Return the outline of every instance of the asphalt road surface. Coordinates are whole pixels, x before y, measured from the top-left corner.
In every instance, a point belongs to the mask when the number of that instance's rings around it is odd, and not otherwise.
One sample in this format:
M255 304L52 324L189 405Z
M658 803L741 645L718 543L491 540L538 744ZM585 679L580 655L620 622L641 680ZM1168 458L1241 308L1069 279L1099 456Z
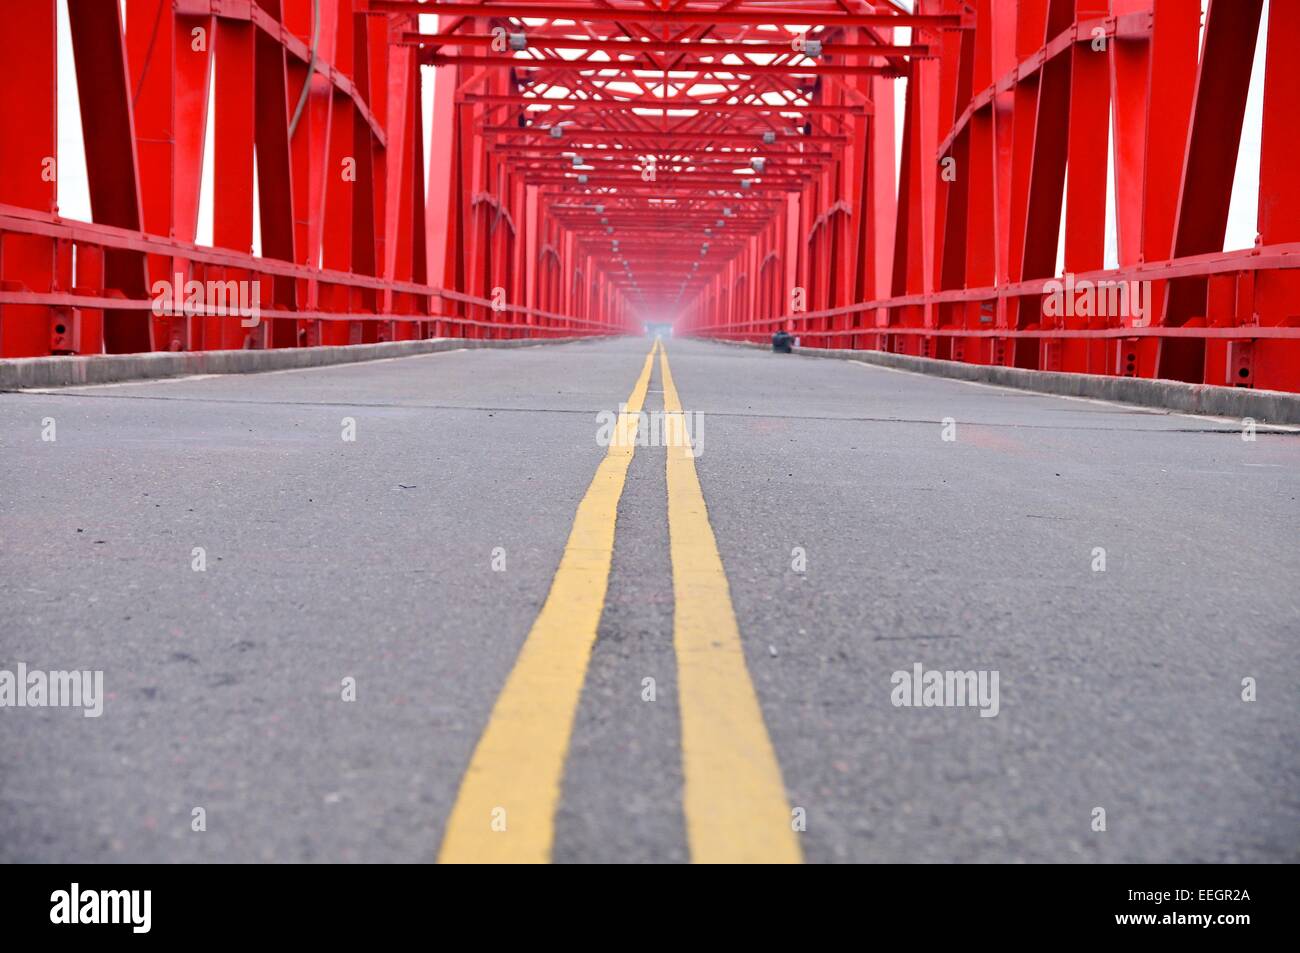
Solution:
M507 350L474 350L309 370L0 394L0 669L103 671L103 715L62 707L0 707L0 861L420 861L493 858L623 862L800 858L809 862L1203 862L1300 861L1300 434L1262 430L1245 441L1241 424L960 383L845 362L682 340L665 341L670 381L647 339L632 338ZM600 429L641 384L646 417L687 411L696 445L607 446ZM997 673L997 697L901 705L897 677L921 671Z

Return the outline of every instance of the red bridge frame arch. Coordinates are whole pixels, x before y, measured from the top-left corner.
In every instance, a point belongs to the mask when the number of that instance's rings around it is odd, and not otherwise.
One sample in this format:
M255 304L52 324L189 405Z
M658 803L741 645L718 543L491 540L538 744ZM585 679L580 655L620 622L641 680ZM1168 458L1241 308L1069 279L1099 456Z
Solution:
M1300 3L1262 0L1209 0L1204 23L1196 0L916 0L914 11L896 0L664 0L442 2L410 0L126 0L125 9L104 0L0 0L0 356L354 344L435 336L552 337L639 331L642 322L675 319L678 333L756 342L787 328L809 347L869 348L966 362L1300 391L1300 190L1293 173L1300 92ZM92 222L59 217L57 6L66 3L86 151ZM1266 26L1257 244L1248 250L1222 251L1257 39ZM1058 313L1047 305L1063 236L1064 269L1076 282L1150 282L1147 314ZM250 328L205 289L235 282L258 286L262 320ZM205 290L191 305L158 313L156 287L178 275ZM213 246L195 245L205 157L213 166ZM1114 169L1116 267L1105 268L1109 168ZM428 157L421 73L436 72ZM904 83L901 158L895 159L895 87ZM256 221L262 254L251 254Z

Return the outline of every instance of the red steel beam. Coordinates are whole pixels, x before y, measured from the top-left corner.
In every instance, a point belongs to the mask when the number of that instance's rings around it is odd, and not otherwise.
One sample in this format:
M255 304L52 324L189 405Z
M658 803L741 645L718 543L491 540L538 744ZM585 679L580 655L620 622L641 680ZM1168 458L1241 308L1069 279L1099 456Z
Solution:
M704 9L680 5L670 10L650 8L577 6L543 3L467 4L417 0L371 0L371 9L377 12L437 14L460 17L493 17L565 19L586 22L619 22L661 25L694 24L720 24L750 26L774 24L857 27L906 27L935 30L963 28L964 20L960 15L916 15L893 12L864 14L813 8L774 8L756 5L749 9Z
M871 75L898 76L902 74L897 67L890 65L852 65L821 63L781 64L728 63L683 59L673 66L672 73L690 72L710 75L745 76L773 75L811 77L826 75ZM463 64L499 69L505 68L535 70L562 68L568 70L605 70L610 68L608 61L574 60L548 56L509 58L493 56L453 55L429 53L421 56L423 64L435 66ZM654 72L658 71L654 63L636 63L620 60L615 65L619 68L631 71Z
M779 42L743 40L696 42L677 40L635 39L616 39L548 34L524 33L528 48L586 50L624 54L659 53L689 53L697 55L716 55L789 54L799 52L788 42ZM852 44L839 41L828 41L821 45L820 56L863 55L897 58L909 57L926 58L933 55L928 44L911 44L901 45L864 43ZM462 33L430 34L410 32L401 35L401 45L438 47L445 46L488 47L501 46L501 37L491 34L466 34Z
M486 103L496 105L543 105L562 112L567 107L583 107L605 111L624 111L651 110L663 113L688 110L704 114L738 114L775 115L795 113L807 115L832 114L860 114L868 111L867 104L838 104L810 103L782 105L773 105L765 103L729 103L707 102L686 98L675 98L670 101L659 98L603 99L545 98L515 94L492 95L488 94L467 93L462 97L465 103ZM535 114L544 112L529 110Z

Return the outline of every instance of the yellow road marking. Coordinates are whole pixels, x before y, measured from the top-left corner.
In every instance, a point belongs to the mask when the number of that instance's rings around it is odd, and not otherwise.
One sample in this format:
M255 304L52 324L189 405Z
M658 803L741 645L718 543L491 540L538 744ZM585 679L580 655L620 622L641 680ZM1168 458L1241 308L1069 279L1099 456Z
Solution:
M699 863L801 863L802 857L779 767L746 664L724 570L709 519L665 349L660 349L660 363L664 396L670 543L675 604L674 643L677 660L684 774L683 806L692 861Z
M635 386L617 420L615 436L577 510L571 533L548 595L496 703L465 774L445 832L439 856L441 863L543 863L550 860L555 817L574 718L604 605L613 552L617 508L634 451L637 426L659 343L655 340Z

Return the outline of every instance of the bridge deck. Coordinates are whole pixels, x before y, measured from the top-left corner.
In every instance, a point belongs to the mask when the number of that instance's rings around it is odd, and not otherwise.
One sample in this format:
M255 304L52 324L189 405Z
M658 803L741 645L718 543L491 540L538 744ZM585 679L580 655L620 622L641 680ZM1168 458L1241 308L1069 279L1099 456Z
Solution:
M747 665L791 808L807 812L798 842L807 860L1293 861L1299 823L1295 677L1300 668L1299 435L1263 430L1246 442L1238 424L939 380L850 363L669 339L665 348L683 408L704 415L696 468L726 575ZM430 860L436 856L468 764L551 585L579 505L604 457L596 415L628 399L650 342L627 338L505 351L479 350L321 369L0 395L0 586L4 660L34 667L103 669L107 699L101 719L53 709L0 718L0 860ZM693 596L672 587L664 446L636 447L622 492L608 593L577 708L553 825L555 860L687 860L689 853L673 618ZM1000 712L893 706L891 674L918 664L937 670L997 670ZM664 409L664 375L654 362L645 408ZM190 833L192 807L206 808L207 836ZM1244 677L1255 677L1262 704L1241 701ZM1091 831L1093 808L1106 808L1108 832ZM340 700L343 678L356 678L356 702Z

